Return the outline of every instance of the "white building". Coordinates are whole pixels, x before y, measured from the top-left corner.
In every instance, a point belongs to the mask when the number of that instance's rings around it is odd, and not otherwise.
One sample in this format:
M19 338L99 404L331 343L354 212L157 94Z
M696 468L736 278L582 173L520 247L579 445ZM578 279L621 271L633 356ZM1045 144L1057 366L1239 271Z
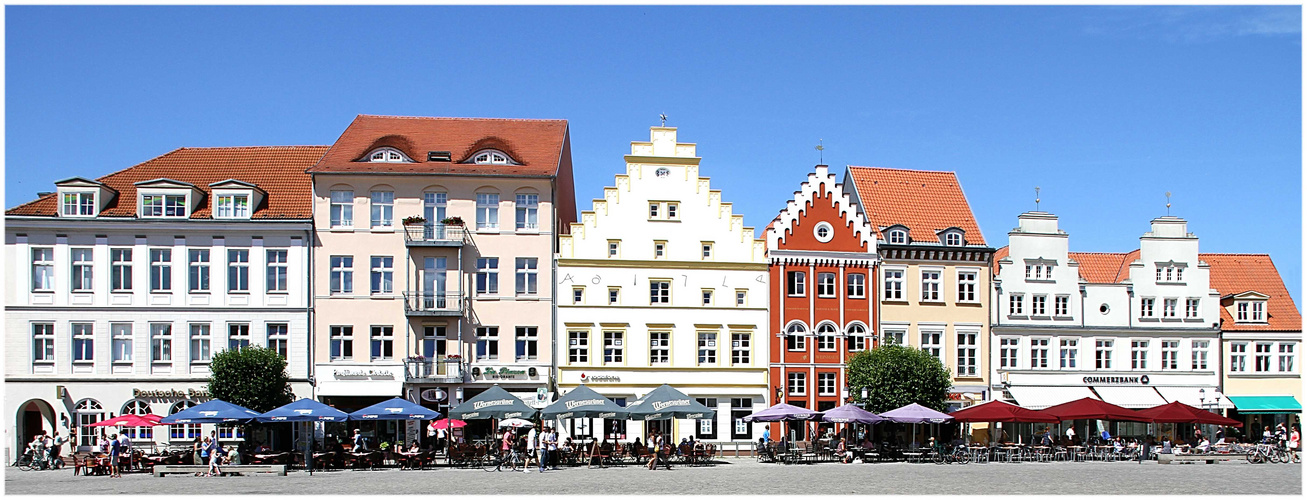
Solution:
M676 429L661 428L676 440L692 434L706 441L752 441L762 433L763 424L745 424L741 418L767 405L767 265L764 240L754 238L753 231L701 174L694 144L677 143L675 127L652 127L650 142L633 142L624 175L616 175L616 186L605 188L604 193L560 241L556 287L559 300L557 326L558 387L562 393L582 383L624 405L667 383L717 411L716 419L680 422ZM568 430L572 436L615 434L626 442L648 434L643 423L575 421Z
M129 413L167 415L207 399L208 363L212 354L235 346L258 345L275 348L286 356L293 389L297 396L309 396L308 270L311 217L310 177L303 172L324 153L325 147L243 147L235 148L183 148L96 180L74 178L56 183L57 191L6 211L5 413L15 419L5 426L7 461L41 430L73 433L72 449L90 449L99 430L84 426L111 416ZM138 445L188 442L206 428L179 426L123 430Z
M1199 407L1202 394L1210 407L1220 383L1219 319L1220 294L1209 285L1209 265L1199 259L1198 238L1187 230L1185 220L1170 215L1151 220L1151 230L1140 238L1140 249L1127 253L1069 253L1067 233L1059 230L1057 216L1042 212L1029 212L1019 215L1019 226L1009 233L1009 245L995 254L992 367L991 381L995 395L1006 394L1019 405L1037 409L1089 396L1129 408L1143 408L1178 400ZM1222 407L1230 407L1227 399L1222 399Z

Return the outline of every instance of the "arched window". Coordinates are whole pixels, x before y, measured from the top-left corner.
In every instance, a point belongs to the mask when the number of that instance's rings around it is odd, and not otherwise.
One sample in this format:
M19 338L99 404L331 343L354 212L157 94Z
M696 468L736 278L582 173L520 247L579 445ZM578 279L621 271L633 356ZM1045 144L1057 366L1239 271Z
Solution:
M793 322L787 329L786 333L787 349L791 351L801 351L806 350L806 340L807 330L806 325L800 322Z
M200 424L181 424L177 425L170 425L170 439L174 440L191 439L201 436L201 428ZM173 405L170 410L169 415L175 414L192 407L197 403L187 400L183 400Z
M819 325L816 332L818 345L818 350L823 351L832 351L836 350L836 340L837 328L832 323L824 323Z
M867 349L866 329L862 324L854 323L848 326L846 330L846 343L850 352L859 352Z
M367 156L369 162L392 163L406 162L407 158L397 149L389 147L382 147L372 151Z
M127 415L131 414L138 415L146 415L151 413L150 404L144 400L134 399L125 403L119 415ZM122 428L122 432L133 440L140 439L153 440L152 427L126 427Z
M497 150L483 150L474 154L471 161L476 164L509 164L511 161L507 154Z
M85 447L92 447L96 445L96 439L97 433L96 428L88 426L105 419L105 413L102 406L97 400L91 399L83 399L76 404L74 409L78 435L78 445Z
M890 244L907 244L907 231L900 229L890 230L888 239Z

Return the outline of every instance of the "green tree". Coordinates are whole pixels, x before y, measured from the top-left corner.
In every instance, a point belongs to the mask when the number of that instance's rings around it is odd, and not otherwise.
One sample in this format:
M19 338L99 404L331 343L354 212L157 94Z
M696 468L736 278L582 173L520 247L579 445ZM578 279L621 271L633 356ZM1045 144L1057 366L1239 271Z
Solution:
M851 392L871 412L880 413L914 403L940 411L946 411L948 394L952 386L951 376L939 359L920 349L898 345L883 345L869 351L860 352L846 362L846 371ZM865 386L868 390L868 397L863 401L861 391Z
M229 349L213 355L210 365L211 374L208 386L208 390L211 397L242 406L261 413L291 403L294 398L286 370L287 362L275 350L252 346L238 349Z

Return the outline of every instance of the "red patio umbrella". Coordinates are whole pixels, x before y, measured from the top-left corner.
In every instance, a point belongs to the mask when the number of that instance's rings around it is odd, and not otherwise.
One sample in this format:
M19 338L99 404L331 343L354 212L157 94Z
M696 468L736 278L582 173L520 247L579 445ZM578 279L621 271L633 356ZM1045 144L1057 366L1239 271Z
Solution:
M1182 423L1209 424L1236 427L1242 427L1243 423L1217 414L1209 411L1203 410L1202 410L1177 401L1137 411L1140 416L1153 423Z
M163 417L150 414L143 415L127 414L87 425L90 427L120 427L124 426L129 427L150 427L160 425L159 420Z
M433 421L429 426L430 429L447 429L452 427L455 428L461 428L467 425L465 421L447 418Z
M1058 417L1039 411L1027 409L1004 402L996 400L958 410L949 414L957 422L1007 422L1056 423L1060 421Z
M1069 420L1079 420L1083 419L1128 421L1141 422L1151 422L1149 418L1142 416L1139 412L1125 408L1093 398L1087 397L1043 409L1042 412L1059 418L1064 421Z

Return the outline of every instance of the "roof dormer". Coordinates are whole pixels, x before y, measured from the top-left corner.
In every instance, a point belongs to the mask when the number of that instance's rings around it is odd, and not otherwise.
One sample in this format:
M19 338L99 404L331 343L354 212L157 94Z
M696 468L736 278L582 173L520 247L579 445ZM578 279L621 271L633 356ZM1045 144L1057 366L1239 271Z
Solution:
M190 183L164 178L159 178L135 183L137 194L137 215L141 218L171 218L182 219L189 218L191 214L198 206L204 193L197 187Z
M375 163L411 163L414 161L397 148L387 146L376 148L371 151L364 157L366 162Z
M881 232L884 236L887 243L893 245L905 245L911 242L908 228L900 224L896 224L881 228Z
M221 181L209 184L212 194L212 205L211 210L213 219L249 219L254 209L260 205L267 193L256 185L234 179Z
M497 149L483 149L471 154L470 163L477 164L502 165L514 165L519 164L509 154Z
M1226 296L1233 299L1233 308L1232 315L1236 323L1268 323L1267 302L1270 296L1252 290Z
M117 191L100 182L77 177L73 177L55 183L57 189L56 194L56 199L58 203L58 214L62 217L95 217L111 201L118 195Z
M965 231L955 226L936 231L936 234L940 241L940 243L946 246L952 246L956 247L965 246Z

